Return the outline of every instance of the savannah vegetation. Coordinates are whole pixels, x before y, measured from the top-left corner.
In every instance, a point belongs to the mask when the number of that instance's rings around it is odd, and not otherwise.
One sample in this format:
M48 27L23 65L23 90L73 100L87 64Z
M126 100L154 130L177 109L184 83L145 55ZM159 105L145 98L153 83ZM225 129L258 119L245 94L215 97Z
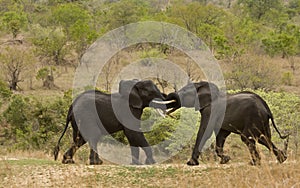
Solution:
M0 161L0 181L5 185L60 185L53 182L64 183L63 174L69 173L78 179L71 179L69 183L77 183L82 185L145 186L202 185L243 186L296 186L300 179L298 156L299 152L300 104L300 0L146 0L70 0L0 0L0 148L0 158L9 159ZM174 113L172 117L161 118L151 109L145 109L143 118L157 120L154 125L141 125L145 127L152 126L152 131L145 133L151 145L164 140L171 144L163 146L167 153L180 149L180 153L165 163L175 165L136 168L119 166L85 167L88 155L87 147L80 150L75 159L81 166L64 166L52 161L52 151L63 129L68 108L72 100L72 83L75 70L83 54L93 42L107 32L126 24L148 20L153 20L176 24L192 32L202 39L213 53L222 69L229 92L235 92L241 90L251 90L262 96L268 103L273 113L277 125L281 131L291 133L287 164L279 165L268 161L275 161L264 148L259 149L267 160L261 167L251 167L241 162L249 158L247 149L239 139L232 134L226 144L225 149L233 159L231 166L218 166L212 151L205 151L202 157L202 163L211 165L192 168L182 166L190 155L199 124L192 120L199 121L199 114L189 109L182 109ZM98 77L97 88L104 91L110 91L113 79L122 68L131 62L152 57L167 59L179 65L194 82L205 78L203 74L191 59L177 49L170 46L149 43L131 46L117 53L106 65ZM176 91L176 83L164 82L164 76L161 71L153 80L163 92ZM180 145L186 131L193 132L195 137L185 145ZM61 150L66 150L71 140L70 129L63 140ZM283 148L283 142L274 131L272 138L277 146ZM122 133L113 136L122 142L128 142ZM181 111L189 111L185 120L180 119ZM152 66L156 62L140 61L144 66ZM21 175L30 170L33 180ZM121 180L126 177L131 177L126 184ZM236 181L241 175L244 181ZM173 134L174 129L183 130ZM118 180L112 183L112 179Z

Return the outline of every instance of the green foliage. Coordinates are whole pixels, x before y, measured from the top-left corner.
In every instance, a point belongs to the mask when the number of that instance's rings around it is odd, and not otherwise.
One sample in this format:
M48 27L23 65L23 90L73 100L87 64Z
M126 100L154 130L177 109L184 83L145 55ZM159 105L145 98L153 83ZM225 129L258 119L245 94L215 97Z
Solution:
M143 17L147 15L147 11L149 10L149 7L146 1L140 0L122 0L112 3L109 7L109 11L105 14L106 22L108 22L108 29L114 29L125 25L130 23L134 23L141 20Z
M151 127L151 131L146 132L145 135L150 145L156 145L160 143L161 142L165 141L170 137L172 132L173 132L177 122L173 119L169 117L163 118L158 115L153 109L149 109L149 110L152 115L147 118L148 122L148 125L143 125L144 127L147 126L145 130L149 130L149 127ZM143 116L144 119L147 116L147 112L144 111Z
M300 1L298 0L291 0L290 2L289 0L289 4L288 8L291 10L289 10L289 14L292 16L300 15Z
M84 20L78 20L71 26L70 27L69 31L70 36L70 40L73 41L73 46L78 55L79 59L81 58L83 54L89 46L89 45L95 41L98 36L98 35L95 29L94 29Z
M281 53L282 57L287 57L291 56L296 55L299 50L300 42L299 36L300 36L299 26L292 24L282 24L279 28L278 30L272 32L266 37L262 39L262 42L265 48L265 51L271 56L272 56L276 55Z
M53 20L54 24L57 24L61 26L64 30L64 31L67 35L67 37L70 33L70 28L75 24L86 22L89 18L89 13L85 10L79 6L75 4L69 4L71 3L67 4L64 4L60 5L54 9L53 14Z
M145 66L150 66L154 64L152 63L155 63L155 58L161 59L165 59L166 57L167 56L163 53L162 53L160 49L156 48L150 48L152 49L148 49L141 51L138 52L138 56L142 59L141 62L141 64ZM163 47L162 45L159 47ZM153 58L154 58L154 59L150 59Z
M291 86L292 85L293 75L291 72L284 72L281 79L283 84Z
M200 113L195 111L194 109L188 109L182 108L177 113L177 121L175 124L175 130L168 139L169 145L165 148L171 153L176 153L183 150L184 149L191 149L195 142L196 137L199 125L200 125ZM175 116L176 118L176 113Z
M183 108L178 110L171 115L173 116L168 116L164 118L158 115L154 109L148 108L150 109L145 109L142 118L143 122L142 123L142 130L146 130L145 135L146 138L151 145L158 145L159 149L167 153L176 154L184 149L190 149L193 145L195 141L195 135L198 130L199 122L199 113L192 109Z
M10 103L8 107L4 112L4 117L6 121L10 124L10 128L7 135L6 142L9 142L9 137L13 142L15 148L22 149L40 149L46 151L51 150L53 146L57 141L58 137L57 133L59 133L62 129L65 117L69 104L69 100L65 100L61 98L57 98L53 100L43 102L33 97L24 97L20 95L13 95L11 99Z
M202 29L199 29L203 26L206 27L208 23L208 25L217 27L221 25L223 19L226 19L226 12L225 12L221 9L217 7L212 5L208 5L206 6L198 2L187 3L189 4L179 3L172 6L169 13L170 17L174 17L173 22L180 25L184 27L188 30L198 35L201 34Z
M49 69L46 67L41 69L37 72L36 79L41 80L39 79L43 80L46 79L46 78L49 74L50 70L49 72Z
M10 98L12 94L12 92L13 91L9 90L8 84L1 80L0 81L0 98L6 100Z
M283 4L281 0L244 0L210 3L206 0L200 1L177 0L171 3L166 2L135 0L104 1L81 0L72 2L60 0L38 1L14 1L0 0L1 17L3 28L6 32L11 32L13 28L16 33L20 32L22 28L29 29L29 36L25 40L31 37L37 50L37 54L45 65L59 65L63 63L78 62L86 50L99 36L108 31L130 23L147 20L155 20L173 23L181 26L194 33L202 39L219 60L228 63L235 63L242 55L251 53L260 54L267 54L271 56L281 55L285 57L300 55L299 12L299 0L291 0ZM228 7L220 6L216 4L226 4L228 3L232 5ZM165 52L167 47L161 46Z
M27 21L26 15L22 12L10 11L4 13L2 20L3 23L7 29L7 30L11 32L13 36L13 38L16 38L20 31L25 25Z
M273 56L277 54L281 54L283 58L286 57L288 57L296 54L298 46L299 45L297 40L296 36L291 35L287 33L271 33L269 38L264 38L262 41L262 42L265 47L265 51L271 56Z
M61 65L65 61L64 59L68 51L67 47L66 49L66 44L67 40L65 35L59 30L53 30L50 28L45 28L37 26L37 27L33 28L33 32L34 36L32 40L33 44L37 47L36 50L36 54L41 57L41 58L46 65Z
M2 104L8 104L8 102L10 98L13 93L12 92L9 88L7 83L6 83L2 80L0 80L0 110L3 111L3 107L1 106L6 106ZM4 123L3 120L3 115L1 112L0 117L0 122L1 124ZM0 127L0 132L1 130L1 125ZM5 136L5 132L4 130L4 134Z
M257 20L259 20L263 18L267 13L273 9L279 9L279 11L282 7L282 4L280 0L238 0L238 4L247 12L245 13L249 13L249 16Z

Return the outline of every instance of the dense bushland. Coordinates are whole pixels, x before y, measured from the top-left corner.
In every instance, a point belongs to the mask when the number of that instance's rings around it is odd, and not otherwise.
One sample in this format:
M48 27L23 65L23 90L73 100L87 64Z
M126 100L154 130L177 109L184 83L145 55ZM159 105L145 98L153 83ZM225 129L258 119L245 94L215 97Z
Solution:
M20 149L25 150L29 149L42 150L46 152L51 152L53 147L56 143L63 129L68 108L71 103L71 92L66 92L63 97L56 97L46 100L39 100L33 96L24 96L16 94L2 95L1 97L2 101L5 100L4 104L7 106L4 111L0 123L7 126L1 128L2 137L0 143L8 146L12 149ZM142 129L151 145L158 145L164 152L171 153L178 151L189 152L195 141L195 137L198 130L199 124L200 113L196 112L192 109L183 108L173 113L172 117L168 116L164 118L160 116L156 111L150 108L145 108L142 119ZM282 132L287 133L291 133L290 148L294 150L298 150L300 117L298 115L300 112L300 98L296 95L284 92L268 92L261 90L256 90L255 92L264 98L269 105L273 113L277 125ZM123 143L127 143L127 140L122 132L114 134L114 138ZM71 129L69 129L66 137L63 141L64 148L71 142ZM282 143L274 129L270 129L274 131L272 135L275 142ZM110 137L103 142L109 142ZM7 93L5 90L0 93Z
M60 0L33 1L29 0L18 1L0 0L0 48L1 52L0 59L1 75L0 79L5 80L12 89L20 89L19 84L26 79L30 83L28 88L32 88L32 82L37 78L42 81L45 88L55 88L56 67L60 65L66 66L76 66L87 49L96 39L111 30L130 23L150 20L166 22L178 25L192 32L202 39L220 62L225 63L226 67L231 67L225 75L230 87L239 89L244 88L272 88L277 84L296 85L294 75L298 65L297 58L300 53L300 34L299 30L300 10L299 0L290 0L286 1L280 0L209 0L188 0L166 1L150 0L146 1L140 0L97 1L89 0L64 1ZM159 54L147 53L147 57L162 57L170 60L174 55L174 48L164 45L157 46L153 45L151 50L158 50ZM288 63L290 68L283 72L276 72L272 69L280 64L272 60L280 58ZM113 73L104 71L101 75L105 80L101 88L109 88ZM132 62L131 58L123 59L117 57L113 60L117 65L121 65L125 62ZM189 60L180 60L176 63L183 64L185 69L194 70L189 65ZM199 72L187 72L191 79L197 80ZM139 46L133 47L131 51L138 51ZM109 71L116 68L110 66Z

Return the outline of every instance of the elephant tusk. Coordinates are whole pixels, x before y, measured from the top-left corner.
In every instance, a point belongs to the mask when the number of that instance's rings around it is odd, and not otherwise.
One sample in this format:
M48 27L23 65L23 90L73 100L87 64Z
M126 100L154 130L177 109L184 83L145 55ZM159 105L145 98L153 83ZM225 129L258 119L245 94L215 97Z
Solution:
M169 104L175 102L176 102L176 100L164 101L160 101L154 100L151 102L158 104Z
M165 112L164 111L160 109L156 109L156 110L159 114L160 115L164 118L166 117L165 114Z
M173 108L169 109L167 109L166 112L169 113L173 111L175 109Z

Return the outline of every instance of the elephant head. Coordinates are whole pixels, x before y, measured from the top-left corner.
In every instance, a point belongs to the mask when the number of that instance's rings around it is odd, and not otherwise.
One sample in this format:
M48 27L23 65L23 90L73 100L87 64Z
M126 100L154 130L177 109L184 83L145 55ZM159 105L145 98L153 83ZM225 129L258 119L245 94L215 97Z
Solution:
M203 81L196 83L190 83L185 86L177 92L170 93L166 98L166 101L174 101L171 103L167 104L167 108L170 109L167 113L169 114L174 111L181 107L188 107L195 108L195 110L201 110L209 106L212 102L218 98L219 94L219 90L217 86L215 84Z
M128 100L131 107L136 108L143 109L141 108L149 107L149 105L153 103L157 103L161 105L150 105L153 107L162 108L164 108L161 104L164 99L165 101L165 97L164 94L160 92L160 91L154 83L150 80L141 81L135 80L122 80L119 84L119 91L120 95Z

